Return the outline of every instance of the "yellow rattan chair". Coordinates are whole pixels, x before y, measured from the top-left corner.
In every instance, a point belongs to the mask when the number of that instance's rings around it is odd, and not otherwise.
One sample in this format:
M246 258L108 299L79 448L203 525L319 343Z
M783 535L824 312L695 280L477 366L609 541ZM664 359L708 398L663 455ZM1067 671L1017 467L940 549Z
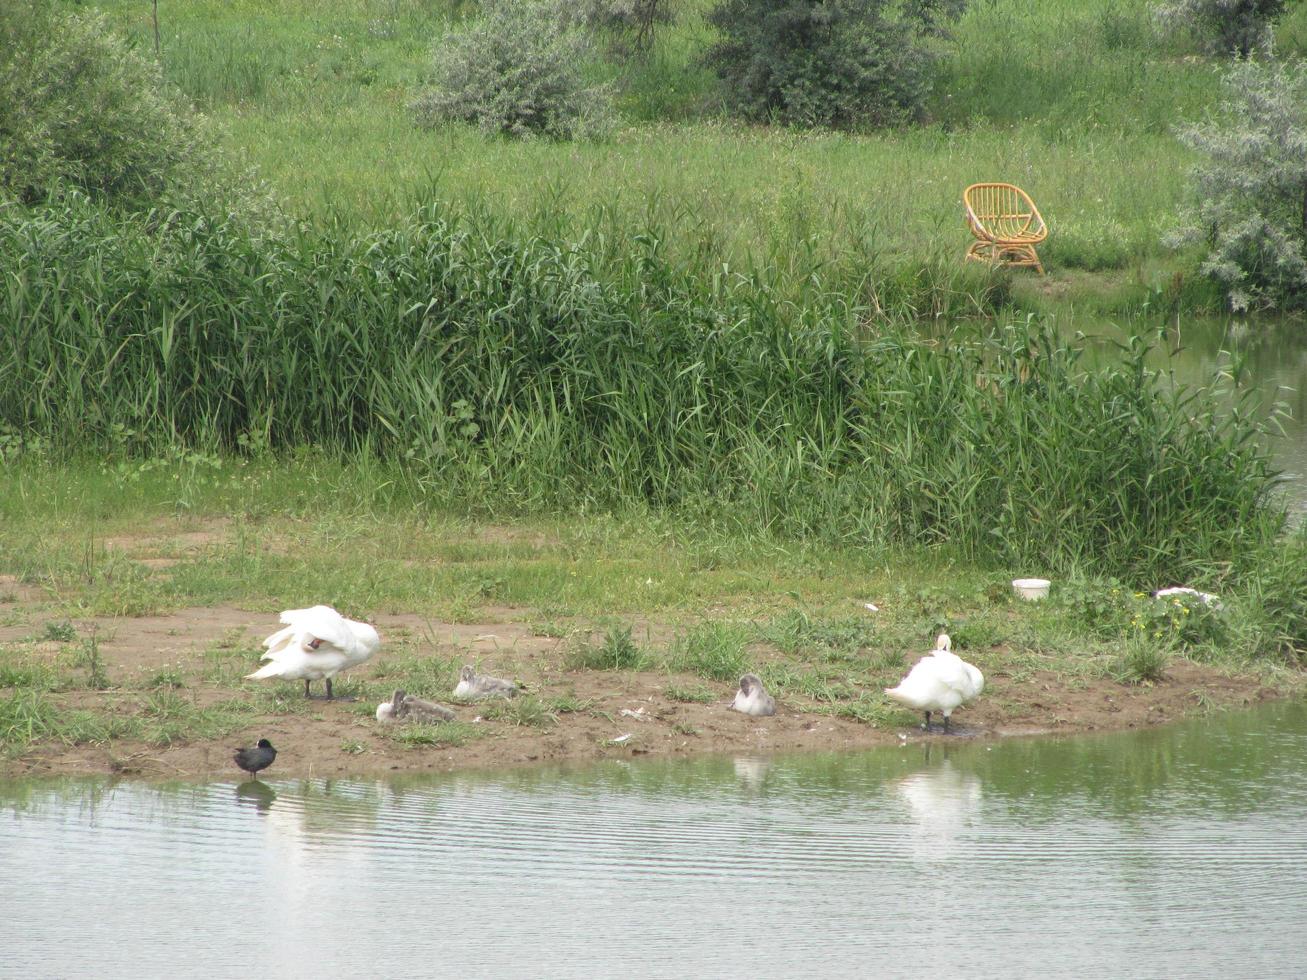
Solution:
M1005 183L976 183L964 190L963 200L970 229L977 240L971 244L966 254L967 259L1035 268L1042 276L1044 270L1034 246L1047 238L1048 230L1035 204L1025 192L1014 185Z

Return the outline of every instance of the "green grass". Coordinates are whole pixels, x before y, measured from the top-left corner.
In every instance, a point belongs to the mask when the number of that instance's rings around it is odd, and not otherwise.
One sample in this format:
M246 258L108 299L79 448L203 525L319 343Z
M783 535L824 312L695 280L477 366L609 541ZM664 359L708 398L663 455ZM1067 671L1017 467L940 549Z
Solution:
M724 621L710 621L695 625L675 640L667 657L669 669L692 672L712 680L735 682L747 669L749 664L746 646L750 632L742 626Z
M438 724L415 724L389 727L385 730L386 736L396 743L408 747L433 746L445 746L456 747L489 734L484 726L458 721L451 721Z
M479 709L480 714L487 720L505 722L512 725L542 728L546 729L554 727L558 722L558 715L553 705L532 695L522 695L508 699L494 699L486 701Z
M1156 639L1140 635L1130 637L1126 640L1123 652L1112 668L1112 675L1122 682L1140 684L1158 681L1164 676L1166 666L1170 658L1169 650Z
M632 639L632 627L611 623L604 630L602 637L597 640L592 638L576 642L567 652L564 662L568 669L577 670L637 670L647 666L649 659L645 651Z
M388 225L430 199L484 204L529 225L543 213L563 217L572 234L614 234L651 221L669 230L667 248L685 259L701 254L738 265L752 261L791 264L815 250L825 260L847 254L878 255L891 267L946 256L953 262L967 242L960 211L961 189L978 179L1011 178L1031 192L1053 227L1044 258L1054 269L1129 270L1140 294L1167 281L1173 269L1148 267L1179 201L1190 156L1172 136L1176 125L1200 116L1216 97L1217 83L1209 65L1181 46L1155 38L1144 6L1112 0L974 3L939 50L942 66L925 129L856 136L737 126L718 120L711 75L699 61L713 34L702 23L707 1L685 4L676 26L663 30L648 60L624 67L593 65L590 74L617 82L628 126L603 144L521 143L486 137L468 127L418 130L406 106L425 82L430 45L444 27L471 9L460 4L375 0L329 0L309 7L295 0L256 4L203 0L162 10L164 73L220 122L231 148L245 155L297 212L374 225ZM150 45L148 21L132 0L107 0L118 23ZM1281 31L1280 54L1301 50L1304 16L1294 10Z
M685 688L677 685L670 685L665 689L664 694L669 700L678 702L708 704L720 699L720 694L706 687Z

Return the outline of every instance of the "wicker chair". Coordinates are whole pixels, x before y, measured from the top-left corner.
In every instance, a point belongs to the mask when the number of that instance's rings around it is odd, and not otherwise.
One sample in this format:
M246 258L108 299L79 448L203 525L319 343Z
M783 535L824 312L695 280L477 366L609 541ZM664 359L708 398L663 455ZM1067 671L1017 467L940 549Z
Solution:
M964 190L963 200L970 229L977 240L967 249L966 258L996 264L1033 267L1043 276L1044 270L1034 246L1047 238L1048 229L1033 201L1022 189L1008 183L976 183Z

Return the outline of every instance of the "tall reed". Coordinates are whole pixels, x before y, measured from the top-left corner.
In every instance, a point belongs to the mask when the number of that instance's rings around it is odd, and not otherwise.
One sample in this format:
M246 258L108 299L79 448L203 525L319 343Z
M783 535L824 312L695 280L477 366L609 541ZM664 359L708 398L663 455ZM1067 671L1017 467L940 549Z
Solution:
M886 544L943 543L968 557L1140 577L1202 575L1271 539L1283 517L1270 500L1274 479L1253 413L1220 411L1215 398L1162 384L1146 366L1142 344L1124 349L1120 365L1092 368L1040 322L1018 323L986 337L957 332L925 340L904 319L913 309L959 306L927 266L889 292L872 269L813 266L747 273L670 261L654 227L576 241L515 234L488 216L425 208L394 229L361 238L332 227L258 236L236 220L197 212L123 217L71 199L43 209L0 208L0 314L13 341L0 348L0 437L70 453L88 450L148 454L184 447L223 453L250 446L285 450L308 444L397 462L436 500L546 509L640 501L785 533Z

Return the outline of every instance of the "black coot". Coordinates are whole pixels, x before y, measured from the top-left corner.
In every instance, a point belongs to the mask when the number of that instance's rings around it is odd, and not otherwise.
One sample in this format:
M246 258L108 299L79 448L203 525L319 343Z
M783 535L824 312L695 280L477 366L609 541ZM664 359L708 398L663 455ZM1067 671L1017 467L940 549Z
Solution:
M234 755L234 760L239 767L252 775L270 766L276 758L277 752L268 739L259 739L255 748L238 748Z

